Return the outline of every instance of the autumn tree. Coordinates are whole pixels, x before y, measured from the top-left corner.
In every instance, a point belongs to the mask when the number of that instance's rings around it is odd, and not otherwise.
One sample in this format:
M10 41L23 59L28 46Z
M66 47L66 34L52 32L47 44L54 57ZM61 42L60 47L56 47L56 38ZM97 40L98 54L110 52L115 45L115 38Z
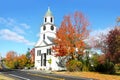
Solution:
M109 34L101 35L100 35L99 39L95 42L98 43L94 46L97 48L102 50L101 51L105 54L99 55L101 56L97 58L99 59L97 60L99 64L97 65L96 70L96 71L101 72L108 73L112 74L110 73L115 73L115 67L114 67L116 63L120 63L120 27L118 23L120 22L120 18L118 18L117 21L117 25L112 29L107 33Z
M61 25L57 31L55 40L54 41L56 45L52 47L54 48L52 49L56 52L56 56L67 56L71 57L72 60L76 59L78 56L76 55L80 54L78 55L82 55L86 45L84 41L88 36L89 34L88 26L89 24L87 20L84 15L80 12L75 12L74 14L65 16L61 24Z
M30 48L26 54L23 54L18 56L16 52L13 51L9 51L6 55L5 61L6 65L7 66L12 69L19 69L17 68L22 69L25 67L28 67L29 68L34 66L34 50L33 48L30 52Z
M94 36L98 38L96 39L95 39L91 42L95 43L91 46L93 46L93 48L98 49L102 51L102 53L106 54L108 51L108 47L106 42L107 34L100 33L98 36Z
M30 51L31 57L31 63L34 63L35 61L35 48L34 48Z
M113 29L114 30L109 31L108 37L107 38L108 52L108 57L112 62L116 63L120 63L120 26L119 28L118 26Z
M6 61L6 65L10 68L12 68L12 69L17 67L18 63L17 62L17 56L16 52L12 51L8 51L10 52L7 52L5 60Z
M28 60L27 59L26 55L22 55L18 56L17 60L18 58L18 68L22 69L23 68L26 66Z
M35 52L34 47L31 51L30 48L28 48L28 50L26 54L27 60L26 67L29 68L33 67L34 65Z

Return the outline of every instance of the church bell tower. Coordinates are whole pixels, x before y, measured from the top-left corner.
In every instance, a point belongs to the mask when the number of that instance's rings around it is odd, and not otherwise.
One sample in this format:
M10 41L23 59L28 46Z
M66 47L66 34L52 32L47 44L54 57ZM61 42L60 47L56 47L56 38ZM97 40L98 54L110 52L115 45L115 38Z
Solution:
M51 42L51 38L52 39L56 37L56 26L54 24L54 16L53 16L51 11L49 7L48 8L48 9L44 16L43 21L43 23L40 29L40 38L37 44L35 45L38 46L44 46L40 44L40 42L44 42L43 41L47 43L47 44L51 44L54 42Z

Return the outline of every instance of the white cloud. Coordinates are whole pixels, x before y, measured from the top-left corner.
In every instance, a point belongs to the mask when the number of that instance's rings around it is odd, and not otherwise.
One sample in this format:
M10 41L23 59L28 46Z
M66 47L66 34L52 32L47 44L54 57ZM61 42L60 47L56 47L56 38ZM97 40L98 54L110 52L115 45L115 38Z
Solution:
M30 27L28 24L24 23L20 23L15 20L11 18L6 18L0 17L0 24L3 24L8 28L16 32L17 33L21 34L25 34L25 33L24 29L29 29Z
M31 42L28 40L24 38L25 37L17 34L18 33L13 32L8 29L3 29L1 30L0 31L0 38L7 40L15 41L18 42L23 43L27 45L34 45L35 43L36 42Z
M113 27L108 27L104 29L95 30L90 33L90 37L96 37L96 38L100 36L101 34L106 35L107 35L109 31L113 29Z
M25 29L29 29L31 27L27 24L25 23L23 23L19 25L23 26Z
M101 40L101 37L100 39L101 35L106 35L110 32L109 31L113 29L113 27L108 27L104 29L95 30L91 32L88 38L88 39L85 40L86 43L91 46L91 47L95 45L95 41L97 40ZM102 40L104 40L103 38Z
M25 33L22 29L17 26L14 26L13 31L14 31L21 34L25 34Z
M6 20L6 23L4 23L8 26L13 26L13 28L16 24L16 21L15 20L11 18L8 18L3 20Z
M15 24L15 20L11 18L6 18L8 19L1 17L0 18L0 24L5 24L5 26L10 27L10 26L14 26Z

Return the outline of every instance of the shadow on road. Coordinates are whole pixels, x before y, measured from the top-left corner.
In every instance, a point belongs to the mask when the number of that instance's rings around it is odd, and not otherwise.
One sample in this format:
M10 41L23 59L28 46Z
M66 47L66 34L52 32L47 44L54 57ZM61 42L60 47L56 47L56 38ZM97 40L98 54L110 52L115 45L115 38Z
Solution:
M7 69L1 69L0 72L8 72L13 71L15 70Z
M1 66L0 72L8 72L13 71L15 70L9 69L2 63L0 63L0 67Z

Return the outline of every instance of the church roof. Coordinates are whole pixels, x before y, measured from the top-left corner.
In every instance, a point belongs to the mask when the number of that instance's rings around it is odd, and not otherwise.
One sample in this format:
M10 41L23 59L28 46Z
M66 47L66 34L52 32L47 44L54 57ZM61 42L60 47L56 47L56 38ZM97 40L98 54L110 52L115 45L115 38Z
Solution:
M52 13L49 7L48 8L48 9L45 15L46 16L52 16Z
M45 40L39 41L36 43L35 47L40 47L52 45L54 44L53 39L55 38L51 37L47 37L50 42L49 44L46 40L45 42Z

